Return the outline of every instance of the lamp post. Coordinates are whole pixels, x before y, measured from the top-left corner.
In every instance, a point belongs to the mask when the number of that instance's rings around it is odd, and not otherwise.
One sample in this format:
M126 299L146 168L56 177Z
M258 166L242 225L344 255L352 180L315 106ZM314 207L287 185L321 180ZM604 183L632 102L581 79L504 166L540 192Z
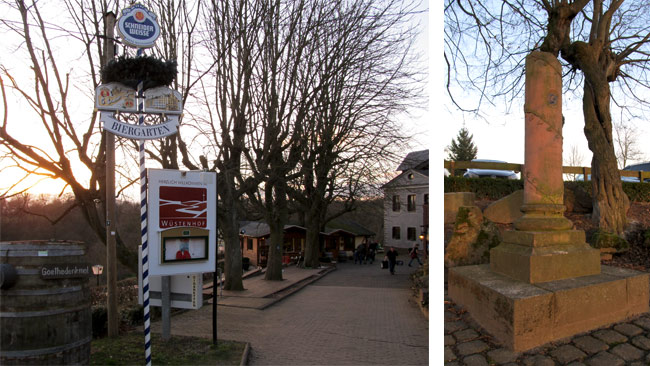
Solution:
M93 274L96 276L97 280L97 286L99 286L99 277L103 272L104 267L101 265L94 265L92 266Z

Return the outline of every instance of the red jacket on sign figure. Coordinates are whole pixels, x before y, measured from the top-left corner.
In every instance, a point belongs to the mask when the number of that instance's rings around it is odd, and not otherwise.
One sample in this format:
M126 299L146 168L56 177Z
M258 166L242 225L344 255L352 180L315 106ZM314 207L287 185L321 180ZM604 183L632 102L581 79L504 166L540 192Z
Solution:
M176 259L178 260L187 259L191 259L191 256L188 250L184 249L180 249L176 254Z

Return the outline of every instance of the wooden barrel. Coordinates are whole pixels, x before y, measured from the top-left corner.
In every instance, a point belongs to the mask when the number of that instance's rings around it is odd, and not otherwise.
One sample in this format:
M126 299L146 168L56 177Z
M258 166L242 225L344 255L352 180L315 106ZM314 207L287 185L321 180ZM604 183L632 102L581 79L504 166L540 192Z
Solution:
M90 363L90 345L92 334L90 292L88 281L92 271L84 256L86 249L84 243L65 241L22 241L18 242L0 242L0 263L9 263L15 268L17 276L16 283L10 288L0 290L0 365L33 365L82 364L86 365Z

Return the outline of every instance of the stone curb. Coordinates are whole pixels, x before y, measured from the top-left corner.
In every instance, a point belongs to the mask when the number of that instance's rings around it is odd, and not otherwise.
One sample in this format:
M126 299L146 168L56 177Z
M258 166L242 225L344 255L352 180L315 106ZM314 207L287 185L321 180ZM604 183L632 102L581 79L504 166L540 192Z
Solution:
M323 271L299 281L292 285L286 288L280 290L274 293L267 295L266 298L275 298L270 302L255 308L259 310L263 310L281 301L287 297L297 292L303 288L320 279L331 272L337 269L335 266L325 268Z
M248 364L248 361L251 347L249 342L246 342L244 350L242 356L240 364L240 366L244 366Z

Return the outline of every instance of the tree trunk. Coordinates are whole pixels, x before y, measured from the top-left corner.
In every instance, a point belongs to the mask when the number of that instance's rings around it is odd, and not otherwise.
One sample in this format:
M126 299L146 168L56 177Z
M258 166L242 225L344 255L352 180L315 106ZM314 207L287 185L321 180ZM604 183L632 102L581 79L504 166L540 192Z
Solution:
M265 216L270 229L270 238L268 255L267 268L265 279L282 281L282 260L284 240L284 227L288 219L287 193L284 185L287 182L282 182L282 178L273 175L267 184L271 185L266 189L265 200L266 212Z
M609 90L609 85L606 79L596 80L585 73L585 83L583 101L583 110L585 121L585 134L587 138L589 147L593 154L591 168L592 193L593 207L592 220L597 223L600 229L621 235L624 231L627 223L626 214L629 207L629 199L622 189L622 185L613 144L611 116L609 108L610 97Z
M219 229L222 233L225 244L224 272L225 276L224 286L225 290L240 291L244 290L243 283L242 254L239 236L239 227L237 211L237 200L235 196L235 191L234 172L236 172L239 164L239 159L235 158L230 160L225 164L221 166L221 172L218 173L218 194L220 198L218 213Z
M221 230L225 244L225 264L224 268L225 276L224 289L234 291L240 291L244 290L243 283L242 255L239 237L238 224L234 207L230 207L221 220Z
M320 264L319 262L320 246L319 236L320 230L320 222L317 218L311 217L307 217L306 226L306 240L305 244L304 265L307 268L318 268Z
M282 259L284 236L283 228L284 224L278 221L282 220L270 220L269 222L270 232L271 230L270 237L268 254L267 269L265 276L265 280L273 280L282 281Z

